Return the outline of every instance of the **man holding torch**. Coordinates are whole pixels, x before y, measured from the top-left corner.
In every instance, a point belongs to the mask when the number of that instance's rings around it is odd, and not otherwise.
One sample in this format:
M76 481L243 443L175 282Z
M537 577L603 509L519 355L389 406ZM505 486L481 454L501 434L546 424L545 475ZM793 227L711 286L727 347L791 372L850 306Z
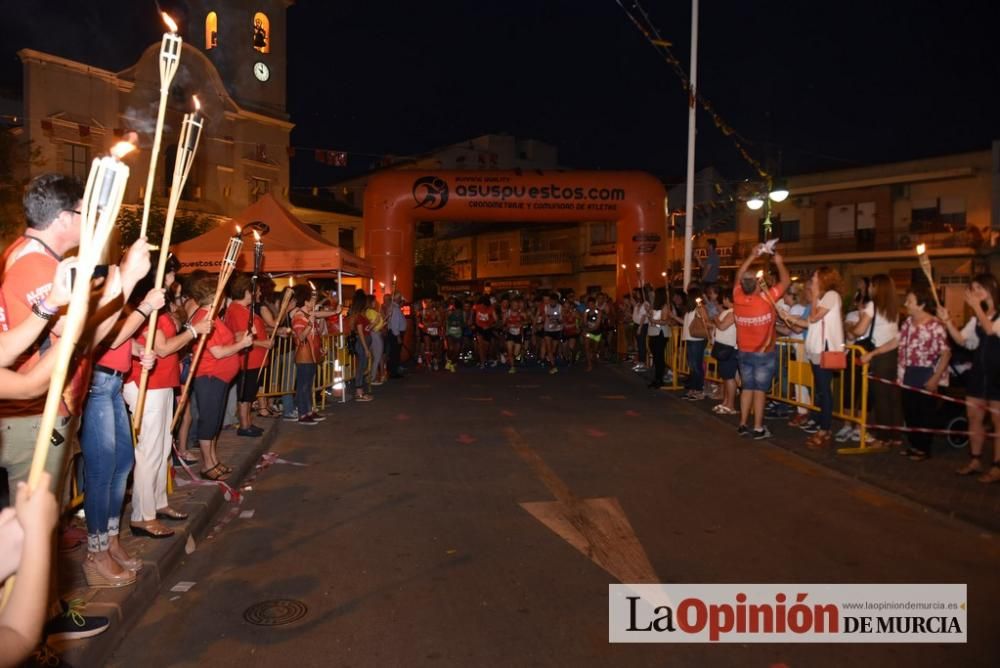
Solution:
M769 252L765 244L759 244L744 261L737 272L739 283L733 290L734 316L736 327L739 366L742 383L742 392L740 396L740 421L738 432L741 436L750 435L756 440L769 438L771 434L763 424L765 400L777 369L776 338L776 303L788 288L791 282L789 273L780 254L775 251L773 255L779 276L779 283L769 288L762 288L754 272L750 271L750 267L756 259ZM752 408L754 415L754 426L752 432L747 425Z

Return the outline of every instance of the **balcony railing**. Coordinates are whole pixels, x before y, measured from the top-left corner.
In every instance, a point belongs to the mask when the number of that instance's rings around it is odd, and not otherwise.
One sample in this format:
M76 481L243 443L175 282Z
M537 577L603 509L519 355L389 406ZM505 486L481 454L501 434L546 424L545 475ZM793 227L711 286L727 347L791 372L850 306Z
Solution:
M978 247L985 243L983 239L970 232L913 233L898 231L881 233L871 229L865 234L847 237L830 237L826 235L814 235L802 236L796 241L782 241L781 245L789 256L823 254L838 254L913 250L918 243L925 243L929 249L940 248ZM735 251L738 260L744 258L759 241L744 240L740 242Z

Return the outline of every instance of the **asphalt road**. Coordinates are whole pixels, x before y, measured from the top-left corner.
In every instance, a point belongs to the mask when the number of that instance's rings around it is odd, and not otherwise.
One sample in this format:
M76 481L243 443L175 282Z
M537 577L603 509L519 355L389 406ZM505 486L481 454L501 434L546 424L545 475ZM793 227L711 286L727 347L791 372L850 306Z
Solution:
M998 538L836 474L769 444L738 439L729 424L642 386L626 372L605 366L590 374L578 369L550 376L536 369L510 376L498 370L420 373L378 389L375 402L332 406L327 421L314 428L284 422L275 449L283 458L308 465L275 464L259 474L240 509L254 516L233 519L185 560L114 657L117 666L762 666L1000 666L1000 646L993 617L1000 595ZM609 570L624 578L648 575L663 582L968 583L970 616L968 645L610 645L607 641L608 584L619 581ZM612 540L600 566L543 523L549 503L557 499L614 499L636 535ZM308 610L302 619L284 626L252 626L242 617L249 605L272 598L302 601ZM169 591L181 581L196 583L185 593Z

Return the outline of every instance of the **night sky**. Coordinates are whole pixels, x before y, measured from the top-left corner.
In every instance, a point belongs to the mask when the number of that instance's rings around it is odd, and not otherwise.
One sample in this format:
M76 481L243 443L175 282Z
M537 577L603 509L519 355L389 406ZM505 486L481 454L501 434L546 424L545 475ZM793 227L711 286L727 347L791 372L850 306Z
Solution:
M482 134L504 132L557 144L564 167L647 170L672 183L683 177L686 155L686 99L676 75L612 0L436 0L432 2L299 0L289 11L289 113L296 124L292 144L348 151L348 169L321 166L302 153L293 164L293 185L323 185L368 168L376 156L415 154ZM699 73L700 89L743 138L750 153L779 173L792 174L987 148L1000 134L1000 57L997 52L998 13L991 2L842 1L819 3L771 0L702 0ZM30 47L112 69L126 68L162 32L152 0L0 2L6 22L0 25L0 88L17 91L20 85L19 48ZM643 5L684 66L688 67L690 3L683 0L644 0ZM699 113L698 167L713 165L734 179L751 175L748 167L705 113Z

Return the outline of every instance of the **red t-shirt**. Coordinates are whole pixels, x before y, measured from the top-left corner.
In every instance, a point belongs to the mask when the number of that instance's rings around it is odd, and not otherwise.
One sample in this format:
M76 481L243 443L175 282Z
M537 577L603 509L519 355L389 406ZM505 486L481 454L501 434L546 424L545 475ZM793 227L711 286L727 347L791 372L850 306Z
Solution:
M775 346L775 334L776 314L772 303L776 303L782 297L784 290L778 285L770 287L767 291L770 301L758 291L751 295L745 294L740 285L733 287L734 320L735 318L738 350L745 352L771 352Z
M157 357L156 364L150 372L148 378L148 389L163 389L180 387L180 356L178 352L162 357ZM161 313L157 320L157 330L158 338L163 342L177 336L177 328L174 320L169 314ZM133 358L129 381L138 383L141 373L141 367L139 361ZM144 347L146 340L146 331L149 327L144 327L136 339Z
M492 306L480 304L476 304L473 308L475 326L481 329L489 329L496 323L496 313Z
M312 349L312 361L319 361L321 349L321 341L314 328L303 338L303 334L310 325L310 318L304 311L298 310L293 314L291 322L291 328L296 338L297 345L309 345Z
M221 358L216 358L211 352L211 348L215 346L227 346L235 343L235 335L222 319L216 318L213 324L213 329L206 343L205 347L194 376L211 376L228 383L234 379L239 371L241 366L240 355L236 354ZM204 320L207 315L206 307L200 307L191 318L192 324Z
M104 352L95 364L124 373L128 372L131 368L131 346L132 342L130 338L116 348L103 348Z
M228 327L234 332L246 332L250 311L246 306L238 303L231 303L227 309L224 320ZM266 353L266 349L258 346L251 346L247 363L247 369L259 369L263 363ZM254 341L267 340L266 327L264 321L258 314L254 313L253 319L254 335Z
M525 320L524 312L519 311L512 311L508 313L504 326L508 328L509 333L516 335L521 333Z
M8 327L14 328L31 315L31 306L43 300L50 291L60 257L38 239L23 236L8 247L3 257L3 274L0 292L6 305L5 314ZM63 404L58 412L62 416L81 414L83 401L86 396L90 377L90 357L84 357L74 361L73 375L68 381L63 394ZM39 415L43 412L46 399L45 395L33 400L7 400L0 402L0 417L29 416ZM36 365L40 358L40 346L45 345L54 347L60 337L49 333L44 335L16 361L14 366L18 372L28 371Z

